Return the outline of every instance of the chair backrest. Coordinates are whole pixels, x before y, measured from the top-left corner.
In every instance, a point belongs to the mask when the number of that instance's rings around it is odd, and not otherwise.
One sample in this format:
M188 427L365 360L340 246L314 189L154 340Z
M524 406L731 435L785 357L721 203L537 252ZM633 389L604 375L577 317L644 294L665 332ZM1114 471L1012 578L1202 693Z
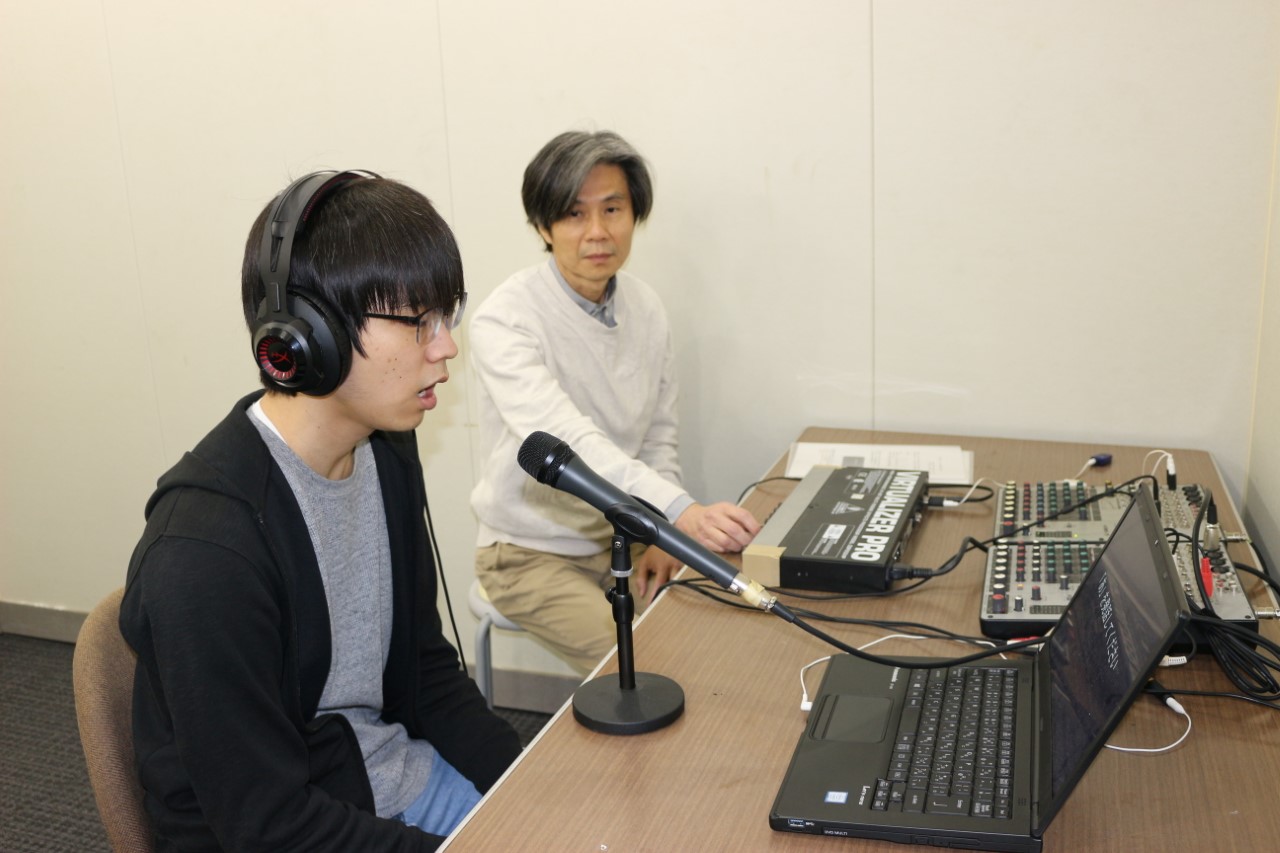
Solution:
M101 819L113 850L117 853L149 853L154 850L153 834L143 806L143 794L134 765L132 737L132 696L136 657L120 633L118 623L123 588L109 594L91 611L79 633L73 657L73 683L78 724L89 777Z

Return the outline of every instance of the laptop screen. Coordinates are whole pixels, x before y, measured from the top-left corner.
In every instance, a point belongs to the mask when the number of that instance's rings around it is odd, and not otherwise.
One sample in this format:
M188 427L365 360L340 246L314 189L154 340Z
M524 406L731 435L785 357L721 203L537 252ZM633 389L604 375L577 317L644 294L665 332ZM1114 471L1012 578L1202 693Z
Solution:
M1087 768L1136 692L1144 686L1146 679L1182 623L1183 606L1177 598L1176 573L1151 495L1144 487L1136 497L1052 633L1046 647L1049 671L1050 803L1042 805L1039 822L1043 826L1056 811Z

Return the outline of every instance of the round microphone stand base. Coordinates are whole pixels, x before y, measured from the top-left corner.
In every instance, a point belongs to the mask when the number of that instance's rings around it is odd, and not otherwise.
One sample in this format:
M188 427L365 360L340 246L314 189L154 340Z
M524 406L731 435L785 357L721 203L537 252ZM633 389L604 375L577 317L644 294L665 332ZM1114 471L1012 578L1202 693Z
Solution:
M674 681L661 675L637 671L634 675L634 688L624 689L616 675L601 676L580 686L573 695L573 710L575 719L586 728L605 734L630 735L647 733L666 727L680 717L684 709L684 694L682 688Z

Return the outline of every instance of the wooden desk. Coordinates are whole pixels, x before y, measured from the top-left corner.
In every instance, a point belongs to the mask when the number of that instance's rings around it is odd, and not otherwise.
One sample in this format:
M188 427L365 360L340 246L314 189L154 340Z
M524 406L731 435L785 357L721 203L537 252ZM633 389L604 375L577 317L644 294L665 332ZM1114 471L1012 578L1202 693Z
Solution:
M676 723L658 732L633 737L609 736L588 731L564 708L449 843L449 850L625 851L903 851L904 845L773 832L766 823L770 807L806 718L800 709L799 668L835 650L771 614L725 607L684 589L669 590L635 628L636 668L669 676L686 691L686 712ZM1067 853L1086 851L1266 850L1280 843L1280 714L1236 699L1181 697L1195 727L1184 745L1167 754L1135 755L1103 750L1045 835L1046 850ZM975 452L975 475L1001 482L1072 478L1093 452L1112 451L1113 465L1084 474L1089 483L1121 482L1142 473L1146 448L810 428L801 438L807 441L958 444ZM956 570L902 596L811 606L834 614L914 620L977 636L980 587L985 563L979 551L968 555ZM929 512L903 558L912 565L937 567L956 551L967 534L983 540L992 536L994 501ZM1118 745L1158 747L1175 741L1186 722L1155 701L1141 697L1110 741ZM1211 457L1202 451L1174 450L1180 484L1207 484L1218 499L1224 532L1242 530ZM1173 688L1233 690L1213 659L1203 655L1182 669L1162 671L1161 682ZM876 646L877 653L959 655L967 648L942 641L910 642L893 640ZM743 502L761 519L795 486L780 482L762 485ZM822 629L856 646L884 632L819 623ZM1232 558L1251 567L1259 565L1247 545L1231 545ZM1248 579L1255 606L1271 606L1259 582ZM1280 624L1263 622L1264 633L1280 640ZM602 671L616 672L612 658Z

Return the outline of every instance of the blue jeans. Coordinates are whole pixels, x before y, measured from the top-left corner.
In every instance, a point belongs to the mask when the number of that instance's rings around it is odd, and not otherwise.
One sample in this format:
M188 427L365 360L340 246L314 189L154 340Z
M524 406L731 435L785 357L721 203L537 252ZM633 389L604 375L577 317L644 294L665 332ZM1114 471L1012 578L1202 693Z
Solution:
M413 803L395 818L408 825L415 826L433 835L447 836L482 797L472 783L437 753L434 757L426 788Z

